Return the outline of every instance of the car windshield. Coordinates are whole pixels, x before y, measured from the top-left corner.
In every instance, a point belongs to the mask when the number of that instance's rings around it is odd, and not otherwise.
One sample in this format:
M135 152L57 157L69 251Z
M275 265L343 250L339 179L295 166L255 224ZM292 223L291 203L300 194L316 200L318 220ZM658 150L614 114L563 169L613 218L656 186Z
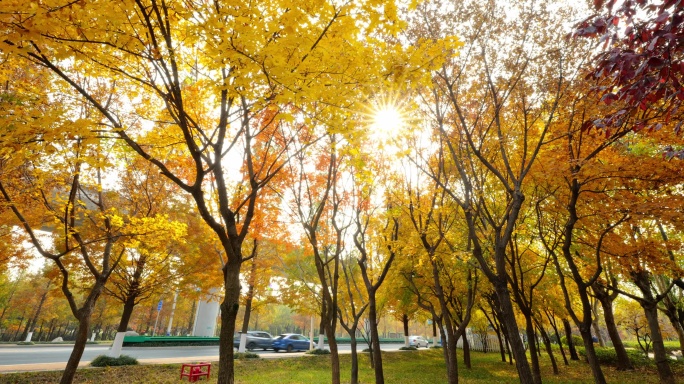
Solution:
M287 336L285 335L280 335L275 339L277 340L281 340Z

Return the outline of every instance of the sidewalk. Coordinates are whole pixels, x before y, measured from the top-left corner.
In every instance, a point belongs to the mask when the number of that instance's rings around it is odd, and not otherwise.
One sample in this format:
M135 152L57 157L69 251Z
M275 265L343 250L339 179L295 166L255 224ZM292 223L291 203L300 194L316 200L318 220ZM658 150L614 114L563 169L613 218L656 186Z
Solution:
M46 371L63 370L66 366L67 362L60 362L56 363L24 364L19 364L3 366L0 365L0 374L5 373L36 371ZM218 361L218 356L214 355L215 356L205 356L185 358L181 357L173 358L138 359L140 364L176 364L203 361L213 362L214 361ZM91 361L81 361L79 364L79 369L88 367Z

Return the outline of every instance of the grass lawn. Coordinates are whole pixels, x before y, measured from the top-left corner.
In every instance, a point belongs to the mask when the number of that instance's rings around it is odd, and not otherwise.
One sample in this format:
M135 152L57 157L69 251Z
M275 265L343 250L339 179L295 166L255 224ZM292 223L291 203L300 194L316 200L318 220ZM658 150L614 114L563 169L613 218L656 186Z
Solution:
M329 356L306 356L295 358L271 359L248 359L236 361L236 383L245 384L293 384L297 383L314 384L323 384L330 383ZM446 383L446 376L441 349L384 353L383 357L385 372L385 381L389 384L437 384ZM74 383L130 384L135 383L179 383L180 364L168 364L82 369L78 371ZM514 366L501 362L498 354L473 352L472 357L473 369L468 370L459 362L459 383L514 383L518 381ZM587 364L580 362L571 362L571 366L561 366L561 375L553 376L549 360L543 355L542 360L542 374L544 383L593 383L591 372ZM619 372L611 367L604 367L604 372L609 383L658 383L658 378L654 368L643 368L630 372ZM32 372L28 373L0 374L0 383L54 383L59 381L60 372ZM374 375L369 363L367 354L360 354L360 383L374 383ZM342 365L342 382L349 381L350 355L341 355ZM684 364L678 363L673 365L679 382L684 384ZM215 383L218 366L215 363L212 367L212 378L208 381L202 379L201 383Z
M664 343L666 350L670 351L674 351L679 350L680 346L679 341L677 340L665 340ZM625 346L625 347L632 348L638 350L640 350L640 348L637 341L635 340L632 340L628 341L622 341ZM649 352L653 353L653 347L651 344Z

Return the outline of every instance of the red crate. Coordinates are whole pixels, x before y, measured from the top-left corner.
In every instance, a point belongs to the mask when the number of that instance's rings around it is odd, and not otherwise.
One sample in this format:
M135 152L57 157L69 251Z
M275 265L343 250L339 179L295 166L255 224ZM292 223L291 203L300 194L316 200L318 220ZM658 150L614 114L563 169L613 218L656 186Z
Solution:
M182 364L181 369L180 376L181 380L184 377L188 377L189 382L194 382L198 381L201 377L205 377L208 379L210 375L211 363L205 362L199 362L201 363Z

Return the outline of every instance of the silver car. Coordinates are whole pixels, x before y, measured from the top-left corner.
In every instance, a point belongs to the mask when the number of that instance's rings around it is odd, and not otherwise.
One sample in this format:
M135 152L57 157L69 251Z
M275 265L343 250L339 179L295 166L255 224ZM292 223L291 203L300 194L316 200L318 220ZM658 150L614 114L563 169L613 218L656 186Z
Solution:
M262 350L272 349L273 338L271 334L267 332L261 331L248 331L247 334L246 344L246 349L250 351L261 348ZM240 339L240 334L238 333L234 338L234 347L239 349Z
M421 336L409 336L409 346L412 346L418 348L423 347L428 348L429 344L429 343L426 339Z

